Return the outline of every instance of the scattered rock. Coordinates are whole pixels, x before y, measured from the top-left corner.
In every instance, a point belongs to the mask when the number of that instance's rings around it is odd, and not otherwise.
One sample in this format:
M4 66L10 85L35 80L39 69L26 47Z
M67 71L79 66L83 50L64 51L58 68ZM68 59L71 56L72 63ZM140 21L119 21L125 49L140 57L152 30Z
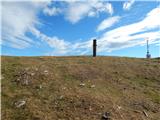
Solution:
M100 107L100 108L104 108L106 106L103 105L101 106Z
M35 68L35 71L38 71L38 68Z
M66 87L62 87L62 90L66 90Z
M22 100L20 100L16 102L15 101L15 105L18 109L19 108L25 105L26 103L26 101Z
M58 98L61 100L65 97L62 95Z
M110 115L110 113L109 112L105 112L102 117L101 120L111 120Z
M25 86L30 84L32 78L31 77L31 73L27 72L29 71L26 71L30 68L25 68L25 69L18 72L15 76L16 79L12 81L15 82L18 84L22 84L21 85ZM27 69L27 70L26 70L26 69Z
M122 107L121 106L118 106L116 107L120 110Z
M39 85L39 89L42 89L42 85Z
M147 112L143 111L143 112L146 117L148 117L148 116Z
M95 88L95 85L91 85L90 88Z
M36 73L31 73L31 76L34 76L35 74Z
M44 73L47 74L48 74L48 70L45 70Z
M79 83L79 86L84 87L85 85L85 83L81 83L80 85Z
M92 107L90 105L89 107L89 111L92 111Z

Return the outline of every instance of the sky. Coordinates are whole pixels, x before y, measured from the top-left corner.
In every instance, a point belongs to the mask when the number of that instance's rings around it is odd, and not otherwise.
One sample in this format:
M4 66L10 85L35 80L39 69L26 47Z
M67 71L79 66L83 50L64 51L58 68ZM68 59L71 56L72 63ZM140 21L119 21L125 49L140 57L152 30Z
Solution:
M133 0L120 1L116 0L101 1L95 0L65 0L61 1L41 0L27 0L23 1L9 0L2 1L1 2L1 43L1 55L20 56L69 56L92 55L92 45L93 39L97 39L97 55L104 56L115 56L138 57L142 58L146 57L146 41L149 40L149 47L150 53L152 57L160 57L160 1L158 0L143 1Z

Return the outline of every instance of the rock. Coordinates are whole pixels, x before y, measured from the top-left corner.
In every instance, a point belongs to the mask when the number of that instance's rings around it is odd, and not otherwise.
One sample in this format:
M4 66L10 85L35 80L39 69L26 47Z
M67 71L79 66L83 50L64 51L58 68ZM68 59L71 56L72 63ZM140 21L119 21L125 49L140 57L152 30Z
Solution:
M65 97L62 95L58 98L61 100Z
M35 71L38 71L38 68L35 68Z
M84 87L85 85L85 83L81 83L80 85L79 83L79 86Z
M44 74L48 75L47 74L49 73L48 70L44 70Z
M89 111L92 111L92 107L90 105L89 107Z
M143 112L146 117L148 117L148 115L144 110Z
M118 106L116 107L120 110L122 107L121 106Z
M42 89L42 85L39 85L39 89Z
M31 76L34 76L35 74L36 73L31 73Z
M26 69L30 69L29 68L25 68L25 70L22 70L17 72L16 76L14 77L17 79L12 82L16 82L18 84L23 85L21 86L29 85L32 79L31 77L31 73L27 72Z
M95 85L91 85L90 88L95 88Z
M25 105L26 103L26 101L22 100L20 100L16 102L15 101L15 105L18 109L19 108Z
M66 90L66 87L63 87L62 90Z
M105 112L102 117L101 120L111 120L110 115L110 113L109 112Z

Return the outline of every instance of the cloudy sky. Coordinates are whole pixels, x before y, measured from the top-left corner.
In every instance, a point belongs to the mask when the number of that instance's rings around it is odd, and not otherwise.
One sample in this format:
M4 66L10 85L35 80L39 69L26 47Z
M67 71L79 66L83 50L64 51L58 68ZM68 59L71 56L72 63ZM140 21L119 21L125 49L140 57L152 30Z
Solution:
M146 53L146 40L149 39L150 48L150 52L154 58L160 56L160 1L156 0L148 1L138 1L133 0L125 1L107 1L87 0L83 1L69 0L59 1L41 0L27 0L22 2L20 1L8 0L2 1L1 4L1 54L4 55L32 56L47 55L59 56L80 55L92 55L92 40L97 39L98 47L97 45L98 55L118 56L139 57L145 57Z

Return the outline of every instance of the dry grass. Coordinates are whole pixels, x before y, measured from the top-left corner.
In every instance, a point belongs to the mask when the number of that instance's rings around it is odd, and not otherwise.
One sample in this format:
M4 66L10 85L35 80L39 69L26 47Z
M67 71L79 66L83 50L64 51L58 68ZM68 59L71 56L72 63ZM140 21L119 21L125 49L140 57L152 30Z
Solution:
M5 120L100 120L103 113L106 112L111 112L111 120L159 120L160 118L160 59L143 59L131 58L109 57L98 57L94 58L90 57L23 57L8 57L2 56L2 86L1 84L2 92L2 119ZM14 103L20 100L24 100L27 103L18 109ZM144 115L143 111L147 112L148 117ZM80 86L81 82L85 84L84 86Z

